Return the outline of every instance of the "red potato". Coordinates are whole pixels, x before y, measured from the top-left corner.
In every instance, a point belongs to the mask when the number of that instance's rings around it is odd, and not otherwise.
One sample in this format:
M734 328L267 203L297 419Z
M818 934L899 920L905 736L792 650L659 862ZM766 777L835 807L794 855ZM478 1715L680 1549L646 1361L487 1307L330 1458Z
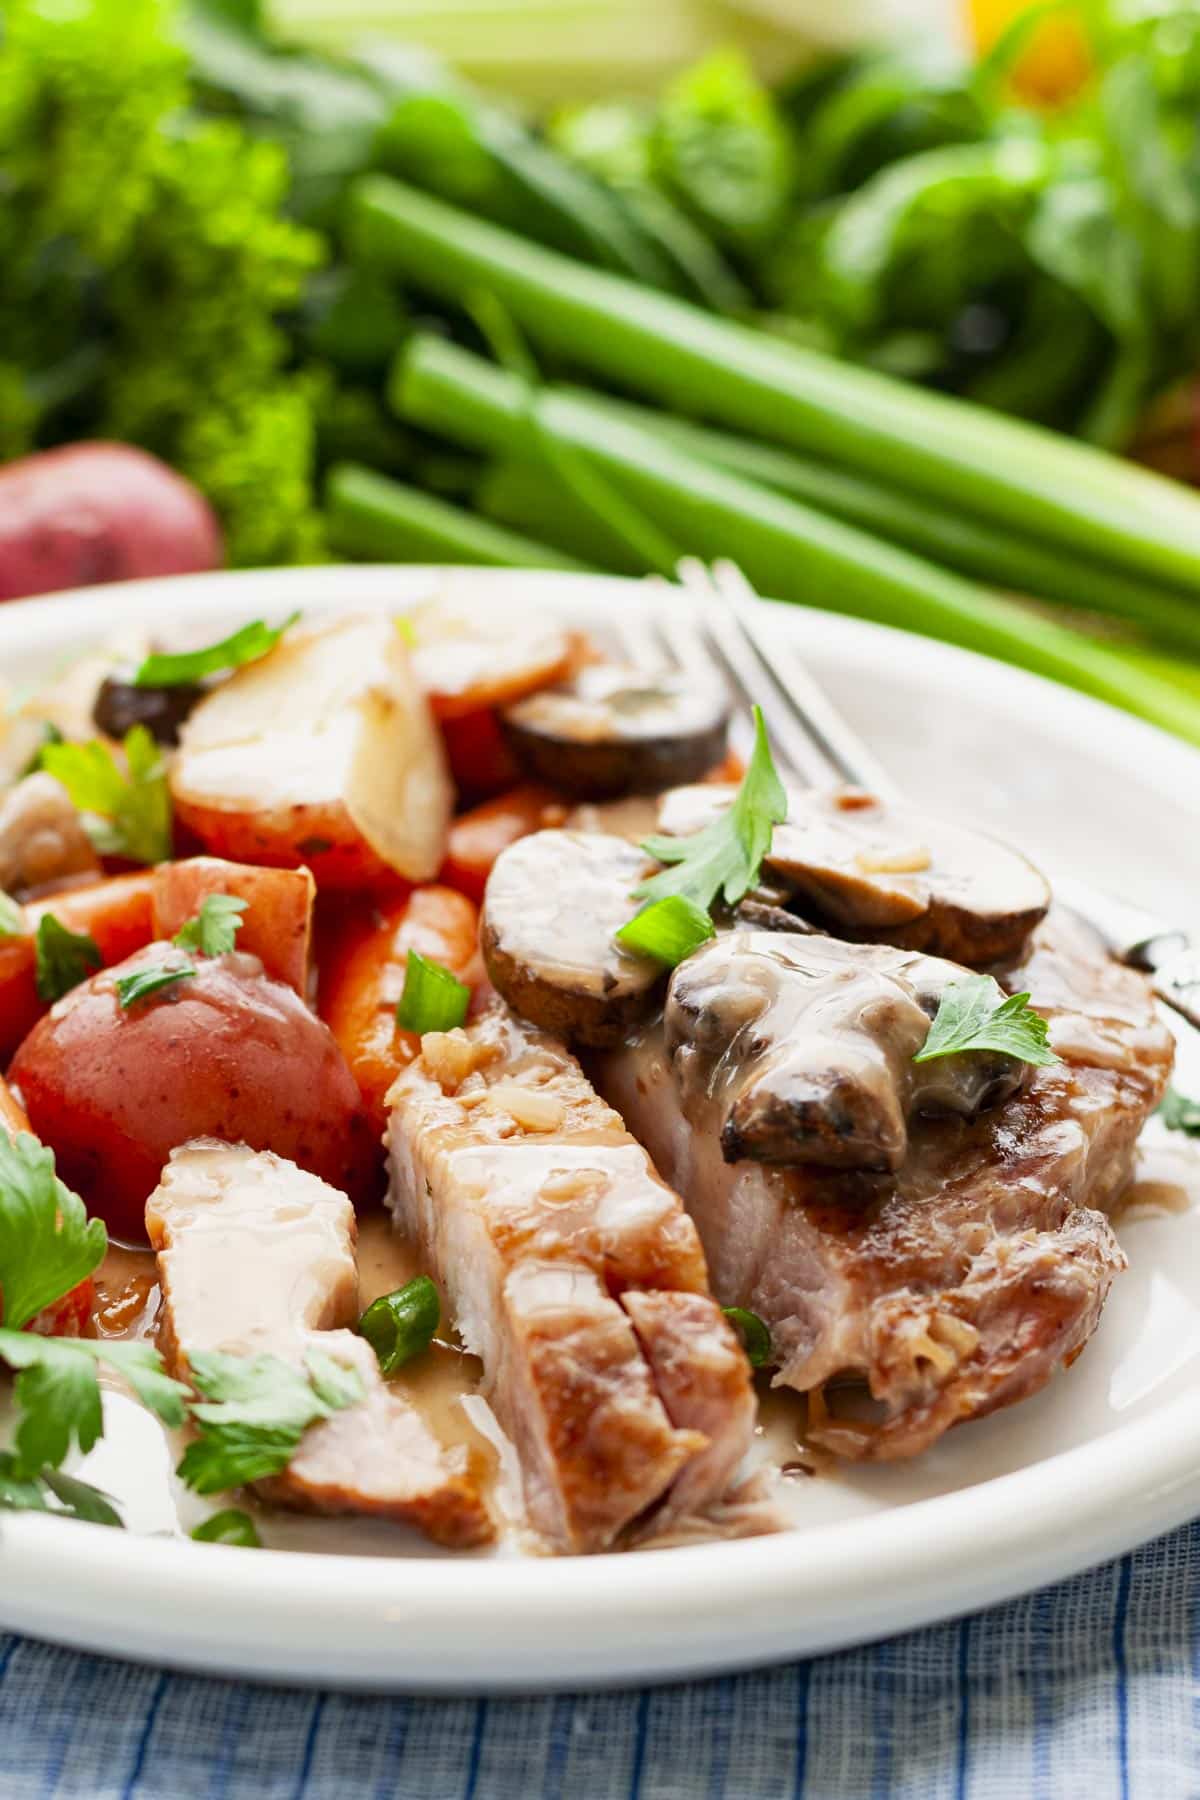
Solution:
M501 731L495 712L487 708L477 711L441 720L440 724L452 778L458 794L478 798L496 793L520 781L520 771Z
M199 491L155 457L125 444L98 441L72 445L26 457L0 469L0 601L104 582L210 570L224 561L221 535L214 513Z
M507 595L493 592L486 608L477 597L461 601L448 597L419 607L404 616L406 635L412 636L415 671L436 716L443 721L505 705L539 689L566 679L589 653L585 638L513 605Z
M122 1010L116 988L117 977L184 957L171 946L155 943L73 990L28 1034L10 1068L10 1079L19 1087L35 1133L55 1151L60 1175L119 1238L136 1242L144 1239L144 1206L172 1149L199 1137L274 1151L360 1200L374 1194L379 1160L351 1072L328 1027L313 1015L291 988L264 975L252 959L237 954L196 960L197 975Z
M29 935L0 941L0 1063L6 1061L48 1007L37 993L34 936L41 918L50 913L71 932L91 936L105 965L120 962L152 938L151 901L154 873L143 869L29 903L24 909Z
M260 868L209 857L199 857L159 866L154 872L152 888L152 937L169 940L199 912L206 898L219 893L247 901L237 938L237 950L259 957L268 975L289 985L303 998L308 991L315 884L310 871Z
M240 670L202 701L185 724L170 776L177 823L217 857L269 866L310 868L319 889L355 890L432 879L441 861L454 796L440 736L412 670L403 638L389 619L382 614L344 617L289 633L269 656Z
M382 1135L388 1119L384 1099L395 1077L420 1053L419 1035L399 1029L394 1013L403 991L407 953L412 949L450 969L460 980L474 986L484 978L479 957L477 907L463 895L444 886L421 887L382 914L356 915L339 922L327 954L322 958L319 989L320 1010L344 1053L357 1082L373 1129Z
M44 1336L77 1336L82 1333L90 1318L95 1299L94 1280L89 1276L43 1310L25 1328ZM0 1076L0 1131L5 1131L11 1137L30 1130L29 1119L4 1080ZM3 1324L3 1297L0 1293L0 1324Z
M516 787L459 816L452 823L448 837L446 858L441 871L441 881L481 903L490 870L502 851L523 836L562 825L569 808L549 789L531 784Z

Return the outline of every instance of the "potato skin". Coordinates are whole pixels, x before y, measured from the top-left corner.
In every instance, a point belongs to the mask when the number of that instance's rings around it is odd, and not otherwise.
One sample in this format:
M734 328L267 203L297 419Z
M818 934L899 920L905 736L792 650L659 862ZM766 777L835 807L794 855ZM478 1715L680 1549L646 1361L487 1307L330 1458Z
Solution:
M265 811L214 806L192 800L176 788L174 795L176 825L192 834L211 855L225 860L267 867L310 870L320 890L358 891L363 888L397 891L407 885L404 878L382 860L357 830L342 803L283 806Z
M164 961L173 952L158 942L74 989L29 1034L13 1063L9 1077L20 1089L34 1132L55 1151L61 1177L118 1236L137 1243L144 1239L144 1206L173 1147L205 1135L277 1153L361 1200L373 1193L378 1161L353 1077L331 1033L290 988L265 976L257 959L238 954L197 960L198 975L122 1011L116 991L116 978Z

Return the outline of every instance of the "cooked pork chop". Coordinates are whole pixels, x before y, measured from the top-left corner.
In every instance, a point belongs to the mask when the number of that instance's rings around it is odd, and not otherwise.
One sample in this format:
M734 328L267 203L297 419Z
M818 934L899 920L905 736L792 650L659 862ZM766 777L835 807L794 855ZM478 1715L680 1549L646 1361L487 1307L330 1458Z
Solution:
M163 1300L159 1344L173 1373L186 1381L189 1356L201 1350L248 1356L271 1354L300 1365L312 1347L357 1370L366 1393L362 1401L309 1428L285 1473L256 1487L266 1499L318 1514L374 1514L416 1526L438 1542L457 1549L488 1542L495 1530L461 1451L447 1451L439 1444L398 1385L383 1382L373 1350L349 1328L358 1317L354 1211L345 1195L278 1156L202 1139L175 1151L146 1210L147 1232L157 1253Z
M421 1055L391 1090L392 1206L449 1294L462 1339L483 1361L488 1395L520 1454L530 1522L557 1549L600 1550L653 1509L653 1528L721 1500L752 1436L755 1408L746 1358L709 1293L703 1253L693 1224L617 1115L599 1099L564 1046L497 1006L464 1030L425 1036Z
M688 1205L706 1248L713 1290L722 1303L759 1313L771 1330L778 1382L809 1392L844 1376L864 1379L883 1417L868 1425L825 1418L823 1395L810 1408L810 1437L851 1458L898 1458L919 1453L953 1425L1034 1393L1085 1345L1124 1258L1105 1216L1129 1180L1137 1134L1166 1089L1174 1046L1140 975L1111 963L1088 928L1059 915L1038 931L1024 960L996 973L1010 992L1026 988L1050 1023L1051 1042L1062 1062L1034 1070L1026 1086L975 1119L945 1116L912 1119L906 1157L895 1174L725 1162L717 1130L705 1127L704 1102L682 1102L659 1025L633 1047L595 1059L598 1088L616 1105Z

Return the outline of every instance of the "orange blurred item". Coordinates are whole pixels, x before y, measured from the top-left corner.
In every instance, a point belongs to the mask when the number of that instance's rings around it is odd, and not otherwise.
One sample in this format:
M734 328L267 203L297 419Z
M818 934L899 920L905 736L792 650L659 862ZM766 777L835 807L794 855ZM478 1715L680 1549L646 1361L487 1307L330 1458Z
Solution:
M478 913L472 901L447 886L422 886L385 910L345 915L333 930L327 954L322 955L319 988L319 1012L331 1030L356 1079L373 1129L381 1135L387 1123L385 1096L395 1078L419 1053L420 1038L396 1025L395 1011L403 991L407 954L412 949L449 969L459 980L474 985L483 979L478 953Z
M72 889L24 906L29 935L0 940L0 1062L6 1062L48 1007L36 992L35 932L43 916L52 915L69 931L93 938L105 966L119 962L150 941L153 934L151 903L154 871L144 870L118 876L84 888Z
M1018 95L1037 104L1053 106L1065 102L1083 86L1091 71L1091 57L1082 12L1064 7L1033 28L1031 38L1014 65L1010 83ZM968 19L974 45L981 55L987 52L1007 28L1022 14L1030 10L1032 0L967 0Z
M315 883L311 871L264 868L204 856L159 866L154 872L152 899L153 937L168 940L199 912L206 898L219 893L247 901L235 948L260 958L268 975L284 982L305 998L310 961Z

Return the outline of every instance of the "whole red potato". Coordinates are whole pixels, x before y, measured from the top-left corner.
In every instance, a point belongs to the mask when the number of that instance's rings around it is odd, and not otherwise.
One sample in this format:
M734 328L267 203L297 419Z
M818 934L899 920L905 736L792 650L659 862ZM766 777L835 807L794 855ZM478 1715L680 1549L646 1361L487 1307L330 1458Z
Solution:
M189 957L160 941L74 988L31 1030L10 1066L9 1079L20 1091L32 1129L55 1153L59 1175L120 1239L144 1239L144 1206L172 1149L201 1136L276 1152L360 1200L373 1192L378 1159L353 1076L332 1034L291 988L266 976L258 959L238 953L195 959L196 973L122 1009L116 982L144 968L188 966Z
M127 445L94 440L36 454L0 467L0 601L103 582L214 569L224 561L221 533L213 510L197 489L155 457Z

